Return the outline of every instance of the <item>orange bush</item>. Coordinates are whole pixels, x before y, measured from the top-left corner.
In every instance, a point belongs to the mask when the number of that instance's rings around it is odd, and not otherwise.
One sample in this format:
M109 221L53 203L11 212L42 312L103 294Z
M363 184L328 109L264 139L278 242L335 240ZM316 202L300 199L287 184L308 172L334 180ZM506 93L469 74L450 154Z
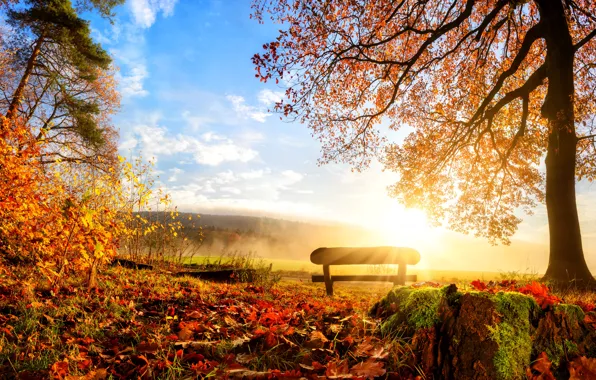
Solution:
M40 271L55 284L70 270L88 270L91 284L93 279L92 275L97 265L107 261L116 254L118 235L122 229L118 219L119 178L114 171L91 176L87 173L70 173L68 168L61 172L58 168L53 171L43 170L39 162L40 144L34 142L29 130L25 126L2 119L0 138L0 255L3 259L19 263L36 264Z

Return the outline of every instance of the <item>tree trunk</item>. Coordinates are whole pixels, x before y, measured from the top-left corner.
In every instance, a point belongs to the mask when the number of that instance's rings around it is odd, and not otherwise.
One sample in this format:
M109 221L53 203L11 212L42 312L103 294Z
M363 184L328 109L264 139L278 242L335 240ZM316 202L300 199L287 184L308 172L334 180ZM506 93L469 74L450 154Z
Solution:
M550 130L546 160L546 201L550 238L550 256L545 278L559 282L568 282L574 280L586 284L594 281L584 259L579 221L576 202L575 183L576 148L577 141L574 122L574 75L573 70L574 50L568 26L565 18L563 5L560 0L537 0L542 22L546 23L545 38L547 49L546 63L547 67L548 87L547 93L542 109L542 115L547 118Z
M98 264L97 259L94 259L92 264L90 268L89 269L87 276L87 284L88 290L91 290L97 288L97 268Z
M32 52L27 62L25 70L17 88L14 93L6 115L6 118L10 120L16 118L19 106L22 101L24 95L24 91L34 67L36 60L39 55L44 38L43 34L38 37Z

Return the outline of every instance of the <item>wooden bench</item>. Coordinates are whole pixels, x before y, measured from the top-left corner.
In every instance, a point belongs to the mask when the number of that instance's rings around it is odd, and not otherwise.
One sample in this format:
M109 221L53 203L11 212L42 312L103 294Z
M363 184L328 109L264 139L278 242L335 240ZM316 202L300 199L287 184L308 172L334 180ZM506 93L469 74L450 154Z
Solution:
M333 295L333 283L337 281L375 281L392 282L397 285L404 285L406 281L417 281L417 275L406 275L407 265L416 265L420 260L420 256L419 252L411 248L384 246L382 247L333 248L319 248L312 252L310 256L311 262L319 265L323 265L323 275L312 275L312 282L324 282L326 287L327 295ZM363 265L398 264L398 270L396 275L338 275L332 276L330 273L330 265Z

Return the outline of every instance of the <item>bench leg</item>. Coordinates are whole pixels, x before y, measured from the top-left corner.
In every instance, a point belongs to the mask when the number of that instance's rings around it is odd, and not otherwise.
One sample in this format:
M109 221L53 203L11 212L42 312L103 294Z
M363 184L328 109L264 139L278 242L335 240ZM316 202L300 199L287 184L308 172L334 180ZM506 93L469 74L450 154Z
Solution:
M332 296L333 294L333 283L331 279L329 265L323 265L324 279L326 290L326 292L328 296Z
M394 285L405 285L406 280L406 276L407 264L403 263L399 263L401 264L398 264L398 268L397 283Z

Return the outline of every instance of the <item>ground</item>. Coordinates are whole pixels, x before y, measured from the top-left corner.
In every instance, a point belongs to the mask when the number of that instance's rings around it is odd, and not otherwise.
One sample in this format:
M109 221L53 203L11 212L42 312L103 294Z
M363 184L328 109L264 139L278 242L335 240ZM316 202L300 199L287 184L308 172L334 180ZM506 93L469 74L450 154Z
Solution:
M323 285L299 280L263 281L253 284L220 284L155 272L114 267L99 272L97 290L87 291L80 278L72 277L59 288L53 287L28 270L0 273L0 378L122 379L131 378L311 378L429 378L429 371L436 370L436 359L432 356L442 344L436 331L450 331L450 348L460 356L481 348L489 354L487 339L499 343L492 346L495 368L501 378L516 377L524 370L540 374L542 367L529 362L527 342L518 342L521 332L526 339L530 331L543 331L544 340L539 343L550 366L566 368L569 357L587 349L576 342L577 324L586 319L585 311L594 302L594 294L569 291L559 297L582 306L552 304L558 297L550 294L543 296L540 287L525 286L530 295L539 292L538 302L550 310L537 327L529 327L528 316L538 303L520 293L501 293L482 288L482 282L460 284L459 288L431 283L412 288L392 288L387 284L335 284L335 297L327 298ZM493 326L485 326L479 310L498 316ZM413 330L408 333L387 323L392 320L406 322ZM465 318L451 319L448 314L455 303L460 316L470 314ZM444 330L437 329L443 319L456 321ZM582 373L592 362L578 363L575 372ZM559 335L549 336L548 331L565 326ZM480 307L477 300L491 298L487 305ZM528 308L518 308L519 300L527 300ZM513 367L507 359L513 353L517 361ZM392 315L401 304L405 313ZM478 334L459 339L476 328ZM382 303L386 313L377 312ZM532 361L540 353L532 352ZM461 366L459 374L468 370ZM478 373L471 365L470 373Z
M422 374L431 377L458 379L584 379L596 378L596 317L593 293L585 291L583 302L579 297L580 292L576 290L567 302L577 302L579 305L566 303L563 294L557 295L544 284L533 282L522 283L510 280L485 284L475 280L471 285L474 290L461 290L455 285L428 284L424 287L412 286L395 287L371 311L381 318L380 330L384 333L398 335L404 340L410 341ZM573 375L580 373L575 367L581 368L582 377Z
M166 274L117 268L112 268L99 275L99 288L90 293L76 283L67 284L60 290L28 288L14 278L4 277L0 290L0 372L3 377L92 379L108 377L128 378L243 377L254 377L285 374L286 378L320 375L348 374L362 378L399 372L407 377L416 373L407 367L404 347L398 340L382 341L376 333L377 322L367 316L370 305L386 293L386 287L341 286L332 299L326 297L322 285L290 281L250 285L244 284L214 284L191 278L173 278Z

